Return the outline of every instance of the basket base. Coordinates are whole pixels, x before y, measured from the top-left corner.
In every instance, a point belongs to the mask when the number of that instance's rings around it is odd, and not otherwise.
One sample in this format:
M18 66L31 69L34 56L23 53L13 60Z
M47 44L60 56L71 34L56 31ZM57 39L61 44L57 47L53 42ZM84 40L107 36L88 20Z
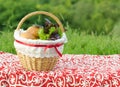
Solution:
M17 52L17 54L20 60L20 62L24 69L25 67L26 70L30 70L41 71L49 71L53 69L53 68L56 64L58 60L58 58L57 57L45 58L34 58L24 55L21 53Z

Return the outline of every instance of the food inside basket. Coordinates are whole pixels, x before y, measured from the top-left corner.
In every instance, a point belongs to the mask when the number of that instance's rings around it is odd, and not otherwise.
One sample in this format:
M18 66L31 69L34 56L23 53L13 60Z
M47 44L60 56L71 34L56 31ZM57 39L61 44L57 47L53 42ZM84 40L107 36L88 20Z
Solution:
M40 26L34 25L30 27L25 31L26 32L21 33L21 37L29 39L39 39L38 31L40 30Z
M55 24L48 20L49 19L44 19L46 20L44 24L42 26L38 25L34 25L29 27L25 32L21 33L21 37L29 39L34 39L49 40L56 40L61 38L62 36L62 31L60 29L58 24Z

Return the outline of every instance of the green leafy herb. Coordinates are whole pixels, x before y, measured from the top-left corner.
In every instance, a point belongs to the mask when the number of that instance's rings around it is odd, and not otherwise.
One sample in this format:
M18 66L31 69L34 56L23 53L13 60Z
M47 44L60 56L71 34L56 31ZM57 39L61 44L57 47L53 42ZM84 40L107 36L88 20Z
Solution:
M45 40L54 40L58 39L62 37L62 33L60 29L58 24L54 24L50 21L49 21L47 18L43 28L39 30L38 34L39 34L40 39Z
M45 33L44 34L44 29L43 28L39 30L38 33L41 40L47 40L48 39L50 35Z

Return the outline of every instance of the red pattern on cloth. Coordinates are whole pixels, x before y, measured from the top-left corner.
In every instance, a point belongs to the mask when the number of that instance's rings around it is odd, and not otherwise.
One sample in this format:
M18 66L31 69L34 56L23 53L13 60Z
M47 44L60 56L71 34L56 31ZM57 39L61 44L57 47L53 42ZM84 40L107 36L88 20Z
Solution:
M19 58L16 55L8 53L2 52L0 52L0 87L120 87L120 56L119 54L113 55L74 55L66 54L61 57L56 65L53 70L48 72L41 71L27 71L23 68L19 62Z

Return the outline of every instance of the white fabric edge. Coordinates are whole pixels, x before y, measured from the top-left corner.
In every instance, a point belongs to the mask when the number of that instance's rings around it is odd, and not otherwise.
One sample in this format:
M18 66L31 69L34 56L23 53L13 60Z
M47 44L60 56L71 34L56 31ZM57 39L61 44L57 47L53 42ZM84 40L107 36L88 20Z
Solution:
M44 53L44 51L45 47L40 48L36 47L32 47L26 46L16 42L17 41L14 41L14 45L16 49L16 51L28 56L36 58L45 58L46 57L47 58L59 56L54 48L51 48L47 49L46 53ZM64 32L62 38L52 41L53 40L39 40L41 39L37 40L27 39L20 36L21 33L26 31L22 29L19 30L15 30L14 35L15 40L18 40L26 43L33 44L40 44L49 45L53 45L58 43L60 43L58 44L63 43L63 46L62 44L59 48L58 46L57 48L61 54L63 51L64 46L64 42L65 44L67 42L67 38L65 33Z
M21 41L28 43L35 44L51 44L62 43L66 43L67 42L67 38L65 32L63 32L63 34L61 38L53 41L54 40L46 40L36 39L38 40L27 39L20 36L21 33L26 32L22 29L18 30L15 30L14 35L15 40L16 39L20 39L18 40Z

